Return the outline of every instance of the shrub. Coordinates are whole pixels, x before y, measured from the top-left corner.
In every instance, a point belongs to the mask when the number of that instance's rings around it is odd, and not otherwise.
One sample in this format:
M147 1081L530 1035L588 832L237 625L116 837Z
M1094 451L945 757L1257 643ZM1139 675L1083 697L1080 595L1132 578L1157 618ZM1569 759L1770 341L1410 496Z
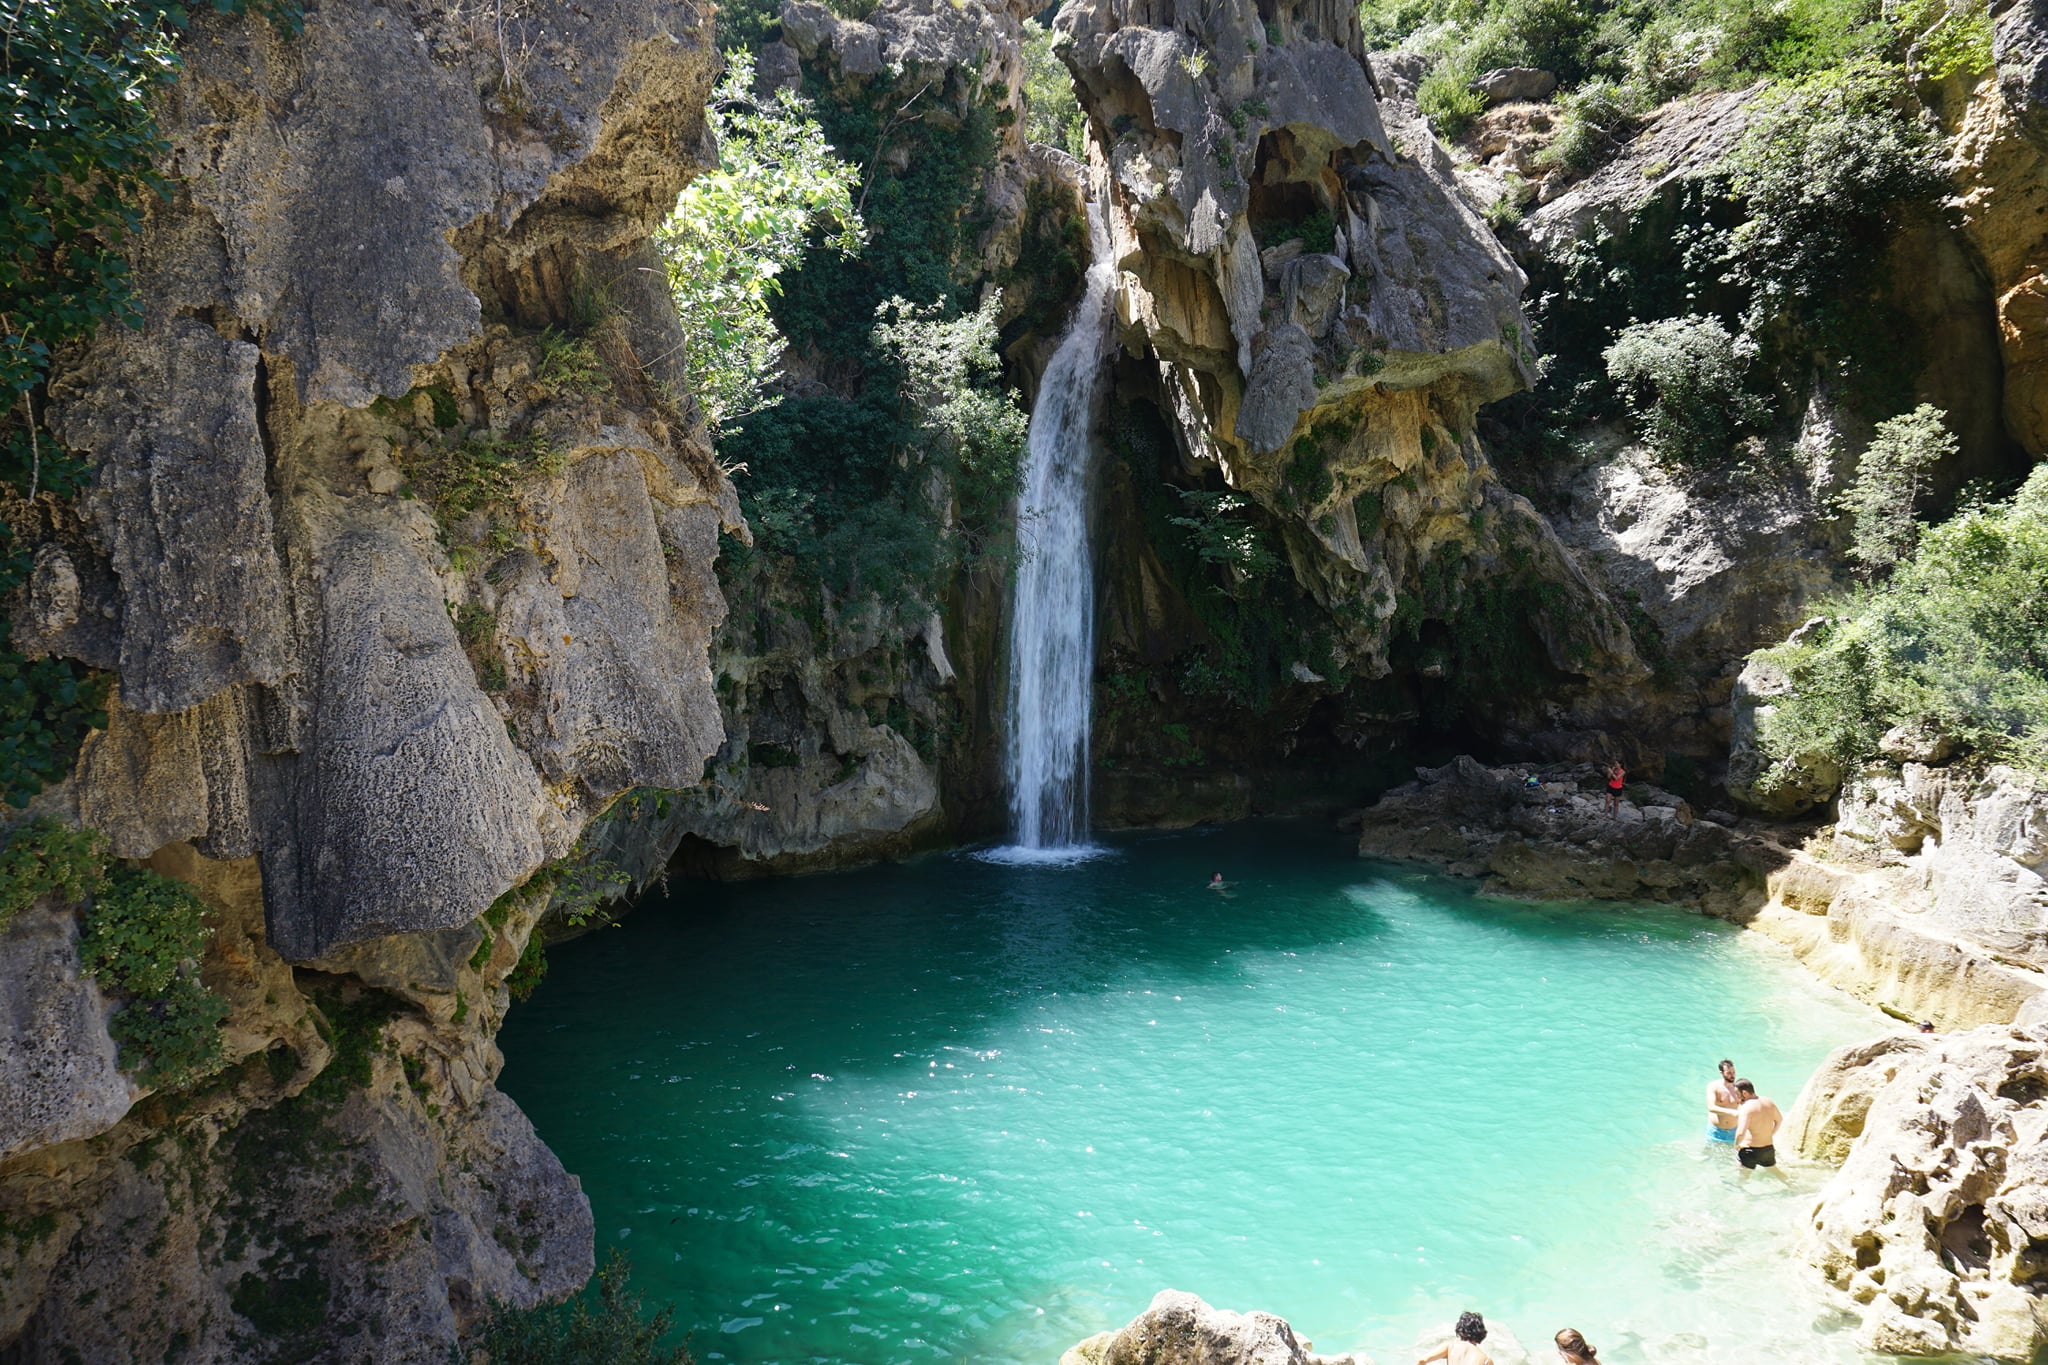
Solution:
M522 1309L497 1305L481 1323L469 1345L454 1352L454 1365L486 1362L490 1365L692 1365L687 1349L661 1345L673 1326L673 1308L667 1306L649 1316L629 1287L630 1266L623 1254L614 1248L596 1276L596 1305L587 1294L563 1304Z
M852 196L859 183L858 168L834 154L806 99L784 88L765 98L754 95L754 59L738 51L727 53L728 68L710 107L720 155L718 168L691 181L656 236L679 312L685 320L685 360L692 387L714 429L776 401L770 390L785 343L768 304L781 290L780 277L817 244L846 254L861 247L865 233Z
M1461 136L1486 107L1486 100L1471 87L1478 73L1476 67L1461 55L1440 57L1431 67L1420 83L1417 92L1418 107L1430 118L1432 126L1439 137L1450 140Z
M471 545L501 554L513 544L512 516L519 488L528 478L557 474L563 466L563 454L537 433L515 436L485 430L474 433L455 446L438 450L409 450L400 457L413 491L431 505L445 544L453 551Z
M228 1013L227 1005L199 982L199 965L210 931L205 904L185 885L144 869L115 868L88 910L80 938L80 960L87 972L124 999L109 1028L121 1048L123 1065L145 1086L176 1089L216 1072L223 1062L219 1026Z
M1075 92L1070 72L1053 53L1053 36L1049 28L1035 19L1026 19L1023 24L1025 75L1025 133L1029 140L1059 149L1078 158L1083 157L1085 117Z
M560 392L595 396L610 393L613 379L590 341L549 327L538 338L540 361L536 374L538 382Z
M1170 522L1187 533L1189 542L1203 562L1226 567L1234 588L1244 588L1268 576L1280 564L1279 556L1268 546L1263 528L1249 517L1256 504L1241 494L1192 490L1177 490L1187 515L1171 517Z
M1746 361L1735 338L1714 318L1690 315L1626 327L1603 353L1609 375L1621 387L1644 441L1660 459L1676 465L1698 465L1724 458L1741 433L1764 422L1768 410L1746 387Z
M2005 761L2036 771L2048 771L2048 466L2038 466L2021 491L2007 503L1970 508L1926 531L1915 554L1899 562L1890 578L1824 604L1834 622L1821 637L1758 652L1785 673L1795 689L1762 721L1758 736L1765 755L1779 765L1802 753L1827 753L1847 771L1871 757L1883 732L1902 722L1923 723L1958 739L1979 762Z
M1618 136L1648 106L1640 90L1605 80L1594 80L1558 100L1562 112L1560 126L1540 155L1543 163L1574 174L1583 174L1595 168L1606 156Z
M105 882L106 843L95 831L69 826L47 817L39 817L14 828L0 852L0 933L4 933L13 918L46 894L61 893L67 903L76 904L93 895Z
M1880 424L1859 462L1855 475L1839 500L1841 509L1855 518L1849 554L1871 573L1888 569L1911 553L1919 535L1914 511L1924 488L1924 475L1941 461L1959 453L1959 444L1944 424L1942 410L1924 403L1911 412Z
M1886 68L1860 66L1778 91L1729 161L1736 189L1745 199L1749 217L1734 233L1730 253L1739 282L1749 290L1748 326L1752 331L1783 322L1809 334L1818 346L1842 355L1889 344L1885 329L1867 305L1888 244L1913 204L1932 204L1944 186L1930 133L1918 118L1898 107L1898 73Z

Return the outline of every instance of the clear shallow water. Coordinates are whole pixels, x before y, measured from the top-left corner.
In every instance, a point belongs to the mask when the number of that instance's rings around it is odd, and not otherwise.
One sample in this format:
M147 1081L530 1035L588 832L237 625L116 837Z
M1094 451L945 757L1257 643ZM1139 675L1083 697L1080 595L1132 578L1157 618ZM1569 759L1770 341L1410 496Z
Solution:
M1862 1362L1790 1247L1819 1171L1739 1180L1730 1152L1704 1143L1700 1091L1724 1053L1784 1106L1832 1046L1884 1031L1888 1020L1816 985L1755 937L1670 909L1536 907L1479 900L1461 883L1355 860L1341 837L1281 824L1111 841L1110 856L1067 867L1000 866L963 854L844 875L735 886L681 885L616 928L554 950L547 983L502 1033L506 1087L591 1195L601 1245L624 1245L648 1301L673 1300L701 1361L1051 1362L1082 1336L1126 1322L1163 1286L1286 1316L1323 1351L1359 1347L1401 1363L1418 1335L1473 1307L1535 1348L1561 1325L1577 1326L1615 1363ZM1202 889L1217 868L1236 884L1230 899Z

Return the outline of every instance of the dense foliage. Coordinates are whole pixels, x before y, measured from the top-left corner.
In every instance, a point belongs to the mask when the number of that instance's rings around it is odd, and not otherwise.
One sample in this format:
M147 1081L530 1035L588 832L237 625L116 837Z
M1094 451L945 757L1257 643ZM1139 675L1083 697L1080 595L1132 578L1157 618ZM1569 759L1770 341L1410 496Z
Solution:
M199 966L209 934L204 903L185 885L147 870L122 866L112 870L87 911L80 939L80 957L85 970L123 999L108 1028L121 1049L121 1062L142 1084L165 1089L179 1088L219 1070L223 1060L220 1027L228 1012L227 1004L199 981Z
M692 1358L685 1349L661 1344L672 1328L673 1308L665 1307L650 1315L630 1288L628 1262L615 1248L595 1276L596 1304L586 1294L564 1304L523 1309L499 1306L481 1323L468 1346L455 1352L454 1365L488 1361L488 1365L690 1365Z
M1626 326L1604 353L1609 376L1616 381L1637 421L1645 443L1661 458L1682 465L1725 451L1742 432L1760 424L1767 414L1747 382L1747 348L1714 318L1689 315Z
M1625 223L1600 226L1586 238L1531 261L1532 316L1547 359L1538 391L1487 410L1486 439L1513 465L1561 455L1588 424L1628 418L1660 456L1682 471L1755 470L1791 445L1749 439L1781 428L1802 407L1818 370L1873 421L1898 414L1920 360L1913 337L1872 283L1883 277L1883 255L1905 224L1938 211L1941 184L1936 149L1914 106L1900 100L1904 77L1897 69L1861 64L1762 92L1752 130L1725 162L1651 200Z
M1566 90L1603 83L1608 89L1590 106L1565 105L1567 139L1577 139L1616 109L1635 114L1676 96L1698 89L1739 89L1762 79L1800 80L1869 59L1911 59L1919 72L1938 77L1959 69L1981 69L1990 63L1990 28L1982 0L1951 4L1944 0L1645 0L1365 0L1360 11L1369 42L1376 47L1404 46L1432 53L1438 60L1417 95L1443 135L1456 137L1484 107L1469 85L1480 72L1499 67L1535 66L1557 74Z
M770 391L785 343L767 306L780 289L779 277L815 245L845 253L859 250L865 235L851 198L858 185L858 169L834 155L804 98L786 88L764 98L754 95L754 59L735 49L709 109L720 152L719 167L692 180L656 237L685 329L685 356L692 387L715 430L779 399Z
M1025 133L1031 141L1053 147L1079 158L1083 156L1085 118L1074 89L1071 73L1053 53L1053 36L1048 26L1032 18L1023 23L1023 42L1026 70L1024 93L1026 114Z
M954 417L989 416L997 425L984 433L951 429L919 409L920 385L887 324L876 327L891 299L911 301L920 327L950 323L967 311L984 213L979 187L995 156L998 117L991 91L970 102L963 120L946 108L953 96L929 84L884 76L867 85L833 90L806 76L816 116L837 156L866 169L855 207L868 230L867 244L856 254L813 252L785 275L768 308L811 380L776 406L754 412L727 430L718 442L722 458L745 469L738 482L759 555L790 564L825 594L842 601L872 597L890 605L928 604L952 567L1002 538L1003 502L1014 486L1014 461L979 456L1005 448L1008 405L992 360L964 366L963 380L978 393L954 408ZM742 570L753 557L736 553L724 559Z
M104 840L94 831L69 826L46 816L24 822L9 832L4 848L0 848L0 933L4 933L12 919L44 895L58 893L71 905L84 901L104 884L106 852Z
M1840 498L1841 509L1854 519L1849 554L1869 573L1888 569L1912 552L1920 532L1914 515L1924 493L1927 473L1941 461L1958 454L1959 444L1946 427L1941 410L1924 403L1911 412L1880 424L1858 463L1855 476Z
M1759 737L1774 766L1764 777L1786 772L1801 754L1826 754L1848 770L1875 753L1880 737L1895 724L1915 724L1958 740L1978 762L2002 761L2048 772L2048 466L2041 466L2008 502L1966 508L1948 522L1925 530L1916 553L1898 563L1891 577L1826 605L1832 623L1818 637L1776 646L1757 655L1783 671L1795 690L1762 720Z

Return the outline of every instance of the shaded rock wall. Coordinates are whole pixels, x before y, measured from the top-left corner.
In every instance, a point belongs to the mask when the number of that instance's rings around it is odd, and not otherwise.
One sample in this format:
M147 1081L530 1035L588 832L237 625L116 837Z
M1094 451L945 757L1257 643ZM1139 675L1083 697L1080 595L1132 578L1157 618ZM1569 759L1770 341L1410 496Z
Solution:
M204 984L227 1004L224 1071L177 1094L151 1094L116 1068L107 1000L77 973L74 907L45 901L14 920L0 948L0 1354L12 1360L436 1360L491 1300L527 1305L570 1292L591 1270L590 1214L579 1188L493 1083L502 1061L491 1039L547 887L506 895L574 847L585 824L628 788L693 786L723 735L708 654L725 608L712 568L721 532L747 534L682 381L680 331L648 235L707 154L702 107L716 68L708 8L662 0L528 6L498 19L444 6L330 0L308 6L303 35L204 13L181 46L184 73L157 110L176 193L150 205L131 252L143 324L60 358L49 383L53 425L98 474L75 510L49 510L15 641L114 672L119 694L69 779L35 808L104 831L114 852L193 885L210 908Z
M99 471L79 527L42 552L22 644L110 669L120 680L111 722L83 758L69 799L133 858L183 839L220 858L259 857L273 941L297 958L379 934L458 927L573 841L582 823L628 786L689 786L720 735L704 647L718 608L703 591L718 525L737 526L737 508L690 411L660 397L677 334L673 313L614 306L596 338L617 379L598 396L537 382L539 325L575 325L565 293L628 289L648 233L702 154L702 105L713 67L703 15L693 7L642 0L575 24L552 12L514 26L515 87L471 32L442 13L340 3L313 7L298 39L256 23L201 23L185 45L186 71L160 114L180 192L152 212L135 254L144 328L110 333L51 379L57 428ZM504 525L465 555L402 478L496 439L533 440L553 453L511 491ZM468 658L453 618L466 605L496 618ZM495 660L512 683L487 690L474 663ZM355 77L381 70L405 93L395 99Z
M1526 502L1500 484L1473 432L1477 406L1526 384L1532 359L1517 299L1522 276L1457 189L1447 160L1400 87L1377 82L1350 12L1312 5L1194 11L1105 0L1062 11L1058 43L1089 117L1096 171L1109 193L1124 347L1153 368L1148 396L1168 417L1185 459L1254 499L1282 529L1292 576L1325 610L1346 661L1367 677L1386 676L1396 613L1411 623L1454 617L1469 585L1494 578L1541 586L1544 598L1528 622L1551 668L1641 675L1622 620Z

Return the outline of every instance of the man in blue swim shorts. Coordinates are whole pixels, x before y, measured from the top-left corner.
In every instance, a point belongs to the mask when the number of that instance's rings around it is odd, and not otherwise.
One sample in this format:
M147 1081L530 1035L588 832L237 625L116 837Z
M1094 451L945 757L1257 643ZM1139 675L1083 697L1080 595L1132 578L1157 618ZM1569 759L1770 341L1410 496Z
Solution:
M1719 1077L1707 1086L1706 1099L1709 1121L1708 1136L1710 1141L1733 1144L1736 1138L1737 1114L1742 1099L1735 1088L1736 1070L1731 1060L1724 1059L1719 1062Z

